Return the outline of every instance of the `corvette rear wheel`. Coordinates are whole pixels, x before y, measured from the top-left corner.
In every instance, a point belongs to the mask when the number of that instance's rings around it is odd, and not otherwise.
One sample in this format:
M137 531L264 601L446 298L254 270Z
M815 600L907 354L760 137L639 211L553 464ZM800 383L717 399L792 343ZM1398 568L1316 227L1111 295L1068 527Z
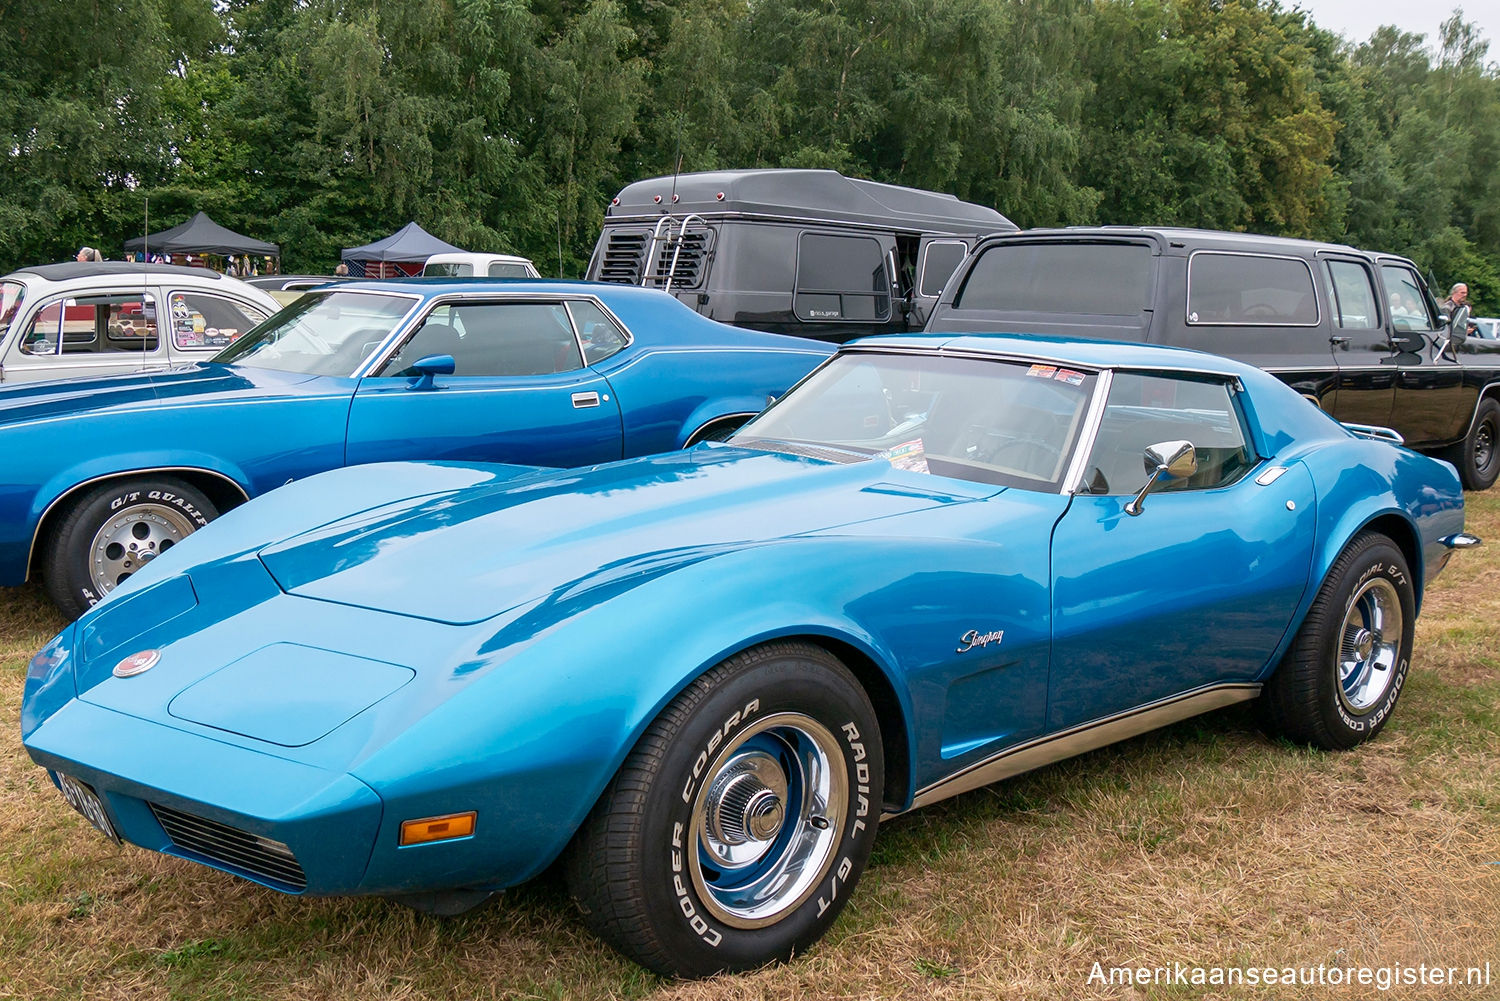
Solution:
M690 978L757 967L806 950L823 935L846 903L868 858L880 812L883 765L878 723L864 691L837 658L812 644L782 642L766 645L732 657L692 683L648 728L576 836L564 863L570 890L592 929L624 955L659 973Z
M85 492L70 504L48 539L42 571L50 597L68 617L77 617L150 561L216 517L219 511L201 491L174 476L150 476L108 482Z
M1408 670L1415 624L1414 591L1404 554L1389 539L1372 533L1357 536L1333 564L1294 642L1260 697L1263 720L1270 732L1326 749L1346 749L1371 738L1384 727L1399 697Z

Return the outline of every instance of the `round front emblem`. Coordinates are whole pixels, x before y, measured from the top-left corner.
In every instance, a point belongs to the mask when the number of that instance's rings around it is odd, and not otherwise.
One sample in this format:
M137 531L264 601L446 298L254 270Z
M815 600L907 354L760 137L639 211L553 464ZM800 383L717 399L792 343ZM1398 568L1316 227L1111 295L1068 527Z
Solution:
M160 652L155 649L148 649L133 654L120 661L112 670L115 677L126 678L141 674L155 666L160 658Z

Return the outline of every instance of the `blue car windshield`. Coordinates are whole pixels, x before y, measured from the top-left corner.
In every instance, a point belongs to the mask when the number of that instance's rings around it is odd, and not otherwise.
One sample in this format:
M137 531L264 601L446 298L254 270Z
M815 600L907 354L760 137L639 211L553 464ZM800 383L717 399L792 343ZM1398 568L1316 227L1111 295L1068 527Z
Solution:
M377 349L405 315L416 306L415 298L349 290L307 293L259 325L214 358L215 362L312 375L350 376L369 355Z
M836 357L732 437L733 444L849 461L883 458L899 469L1037 490L1058 490L1079 434L1096 379L1095 374L1056 365L934 355L851 352Z

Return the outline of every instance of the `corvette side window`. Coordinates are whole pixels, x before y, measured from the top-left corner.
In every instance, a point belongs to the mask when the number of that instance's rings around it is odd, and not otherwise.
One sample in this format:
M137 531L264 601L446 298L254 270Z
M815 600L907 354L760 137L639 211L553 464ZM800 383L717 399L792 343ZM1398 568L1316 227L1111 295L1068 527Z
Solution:
M437 307L424 321L381 371L384 376L411 376L414 362L432 355L451 355L455 361L455 377L547 375L579 369L584 365L567 311L561 303L459 303Z
M1135 494L1149 478L1144 459L1145 448L1161 442L1187 440L1195 446L1199 471L1191 477L1167 483L1164 490L1207 489L1231 484L1253 465L1254 459L1228 385L1221 382L1117 372L1112 383L1106 409L1084 479L1083 491L1098 494Z

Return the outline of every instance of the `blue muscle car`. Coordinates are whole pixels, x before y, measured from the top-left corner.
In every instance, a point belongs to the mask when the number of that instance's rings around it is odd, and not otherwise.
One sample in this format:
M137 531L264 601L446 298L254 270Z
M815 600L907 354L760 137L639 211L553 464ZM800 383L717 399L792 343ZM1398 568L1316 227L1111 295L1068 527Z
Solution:
M1270 730L1323 748L1353 747L1387 723L1405 681L1423 589L1470 537L1453 467L1339 425L1261 370L1181 349L984 336L920 335L853 343L725 443L571 471L459 463L367 464L310 478L246 504L150 564L40 651L28 670L21 725L25 746L70 801L107 835L228 871L288 893L386 895L430 911L457 912L559 860L589 925L628 956L653 969L687 977L752 967L810 947L854 891L880 819L1231 702L1257 700Z
M62 611L74 617L162 552L227 509L292 480L341 466L402 459L520 462L541 466L577 466L677 448L703 438L724 437L833 352L830 345L736 329L701 317L664 292L612 285L567 282L428 280L344 283L307 294L206 363L167 372L0 388L0 587L40 575Z

